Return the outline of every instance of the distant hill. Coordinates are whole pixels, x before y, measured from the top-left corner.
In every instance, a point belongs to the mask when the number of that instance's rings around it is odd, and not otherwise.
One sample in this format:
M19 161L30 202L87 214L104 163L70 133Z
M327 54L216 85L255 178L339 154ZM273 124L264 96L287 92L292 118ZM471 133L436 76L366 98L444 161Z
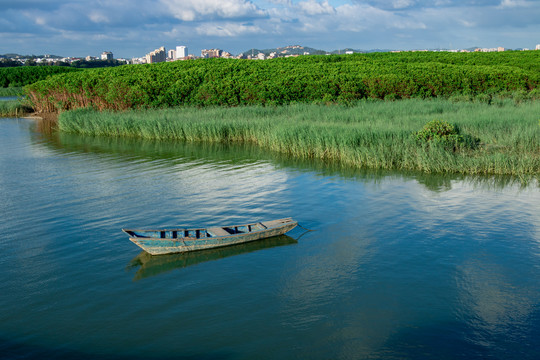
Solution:
M255 56L260 53L262 53L268 56L272 53L276 53L276 55L281 57L289 55L303 55L307 54L312 55L340 54L344 54L348 52L359 53L384 52L392 51L387 49L381 49L363 50L348 48L329 51L317 49L305 46L297 45L289 45L289 46L267 49L259 49L255 48L244 51L241 55L247 57L251 55Z
M240 54L246 57L251 55L255 56L260 53L264 53L267 56L271 54L271 53L275 53L279 56L294 55L302 55L306 54L315 55L323 55L328 53L323 50L314 49L314 48L297 45L289 45L291 46L282 47L267 49L257 49L255 48L247 50Z

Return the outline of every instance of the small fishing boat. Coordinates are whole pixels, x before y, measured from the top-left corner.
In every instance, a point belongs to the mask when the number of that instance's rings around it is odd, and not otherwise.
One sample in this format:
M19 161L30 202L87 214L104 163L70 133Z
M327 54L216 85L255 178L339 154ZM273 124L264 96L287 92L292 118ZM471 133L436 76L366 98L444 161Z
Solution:
M291 230L297 226L297 222L290 218L285 218L276 220L239 225L221 227L164 229L158 230L138 230L122 229L122 231L129 235L130 240L147 252L154 255L177 253L200 250L239 244L271 237L281 235Z

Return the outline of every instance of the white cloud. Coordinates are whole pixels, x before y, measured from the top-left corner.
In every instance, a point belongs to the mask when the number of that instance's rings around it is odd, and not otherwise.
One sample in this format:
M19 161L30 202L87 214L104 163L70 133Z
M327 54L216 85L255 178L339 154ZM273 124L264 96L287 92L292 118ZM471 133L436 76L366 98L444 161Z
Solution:
M108 17L101 12L96 11L92 11L91 13L90 11L89 18L90 20L95 23L109 23L110 21Z
M46 25L46 23L47 23L45 18L40 16L36 17L35 18L35 23L38 25Z
M508 48L533 47L538 43L540 0L293 0L150 0L143 2L125 0L86 2L82 0L64 0L54 3L35 0L0 1L5 11L0 11L0 32L9 33L0 46L4 52L74 54L99 52L109 48L116 54L133 56L162 45L171 46L178 41L185 42L196 53L196 48L217 47L236 53L251 47L267 48L295 44L299 44L326 50L348 47L359 49L385 48L390 49L403 49L447 47L451 44L456 48L504 46ZM77 36L78 41L63 41ZM215 43L215 37L221 37L220 43Z
M190 21L201 20L207 18L221 18L225 19L244 18L253 18L262 17L266 15L264 11L250 1L242 0L161 0L161 3L177 18L183 21Z
M458 20L459 23L465 27L475 27L476 25L476 23L472 21L468 21L463 19Z
M320 2L316 0L310 0L306 1L298 2L298 6L306 15L315 15L332 14L336 12L335 8L328 3L330 2L326 1Z
M422 22L410 17L398 15L391 11L381 9L367 5L344 5L337 8L338 21L339 25L338 28L343 31L350 31L359 32L368 29L425 29L426 25Z
M245 34L253 34L265 32L257 26L252 25L240 24L232 22L228 23L206 23L196 27L196 31L199 35L208 36L229 37L233 37Z
M413 0L395 0L393 1L392 2L392 6L396 9L400 9L409 7L415 4L415 1Z
M527 1L523 0L502 0L498 8L504 9L505 8L511 8L528 6L528 5Z

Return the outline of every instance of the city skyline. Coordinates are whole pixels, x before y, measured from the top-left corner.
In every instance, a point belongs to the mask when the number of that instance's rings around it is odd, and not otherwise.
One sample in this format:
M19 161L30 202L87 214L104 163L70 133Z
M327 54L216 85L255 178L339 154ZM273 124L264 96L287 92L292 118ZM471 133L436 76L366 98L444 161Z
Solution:
M0 15L1 33L0 53L41 54L59 54L67 56L97 55L110 50L119 58L141 57L160 46L171 49L181 44L188 46L190 53L197 54L203 49L220 48L236 54L251 48L265 49L297 44L327 51L341 48L410 50L419 49L488 47L533 48L540 42L540 1L525 0L307 0L303 1L281 0L169 0L97 2L90 3L79 0L58 1L53 3L34 0L22 0L15 2L0 0L1 10Z

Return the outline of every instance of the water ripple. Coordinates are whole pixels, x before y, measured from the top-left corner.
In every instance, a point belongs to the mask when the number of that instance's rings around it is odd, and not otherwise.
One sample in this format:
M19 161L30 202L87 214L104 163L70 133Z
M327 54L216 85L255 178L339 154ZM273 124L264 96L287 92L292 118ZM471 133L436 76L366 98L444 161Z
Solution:
M292 161L245 146L236 147L219 144L186 144L86 137L47 133L26 120L3 120L0 124L0 238L0 273L4 274L0 287L0 349L6 357L52 357L169 358L173 357L290 358L534 358L538 348L540 287L540 192L535 187L493 186L493 181L475 179L339 170L333 170L316 163ZM305 234L292 246L261 246L255 249L231 249L233 254L201 253L198 259L173 258L167 263L148 263L152 276L144 276L138 249L119 231L123 227L170 226L239 223L291 215L313 231ZM293 239L303 234L299 228L290 233Z

